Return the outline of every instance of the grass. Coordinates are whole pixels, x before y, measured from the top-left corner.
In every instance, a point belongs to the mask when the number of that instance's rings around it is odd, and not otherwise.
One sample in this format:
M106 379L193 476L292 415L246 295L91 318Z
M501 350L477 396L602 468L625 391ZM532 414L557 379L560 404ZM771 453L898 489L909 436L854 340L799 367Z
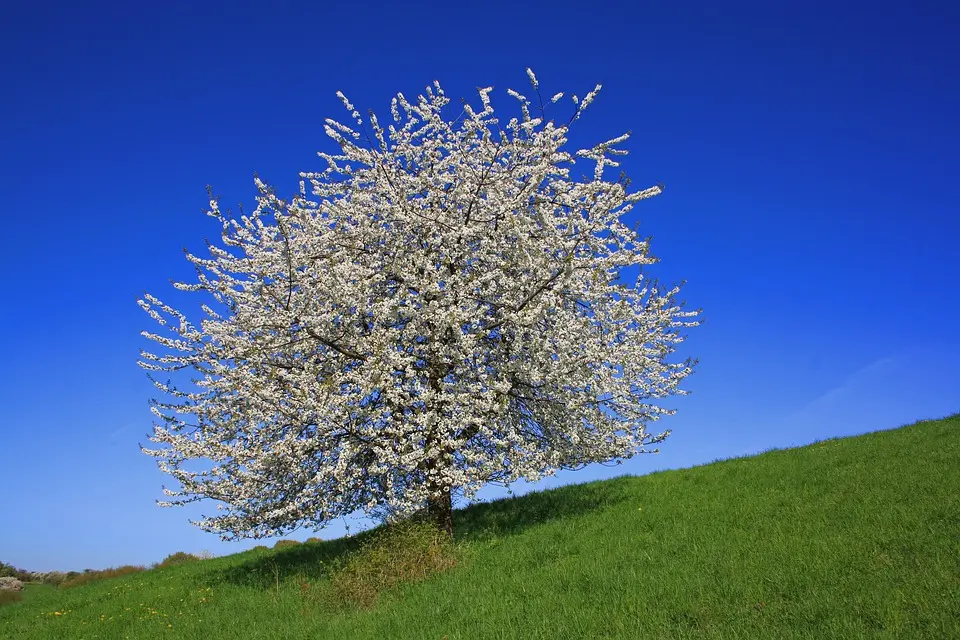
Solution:
M488 639L541 638L810 638L960 638L960 419L959 415L886 431L686 469L572 486L471 507L456 514L457 543L438 553L440 572L377 583L373 603L330 608L326 603L338 580L352 582L350 570L366 576L383 570L383 558L395 558L368 533L350 538L245 553L157 569L64 590L28 584L22 602L0 607L0 637L15 639L255 638L260 639L366 638Z

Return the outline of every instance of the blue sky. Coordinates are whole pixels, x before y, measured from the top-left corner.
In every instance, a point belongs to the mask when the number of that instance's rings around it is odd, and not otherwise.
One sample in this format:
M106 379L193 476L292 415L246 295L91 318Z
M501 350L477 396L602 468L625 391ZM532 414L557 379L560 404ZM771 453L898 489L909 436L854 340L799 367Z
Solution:
M684 348L702 362L686 386L693 394L669 402L679 413L660 424L674 432L659 456L641 456L618 468L599 467L562 475L539 486L693 465L721 458L890 427L960 411L960 286L957 150L960 146L960 9L949 3L756 2L750 3L673 3L445 3L435 10L413 4L365 4L358 13L343 3L95 3L91 6L8 2L0 21L0 161L5 202L0 245L0 408L0 559L31 570L78 569L155 561L176 550L232 553L258 542L223 543L186 523L204 509L160 509L154 504L165 478L138 448L152 424L146 401L154 391L136 362L150 320L135 303L145 289L163 297L171 279L190 276L180 247L199 251L218 226L203 214L209 183L225 204L253 203L255 171L288 196L297 186L299 171L322 167L315 151L332 149L321 128L325 117L346 117L334 92L342 89L363 113L370 107L385 115L397 90L414 96L436 78L451 97L475 99L475 86L495 85L494 107L513 108L504 90L527 88L525 66L535 69L544 92L584 93L600 80L605 89L579 125L578 140L597 141L633 130L624 167L638 188L663 181L666 192L634 210L661 261L654 273L667 280L688 280L683 297L705 317ZM319 535L337 537L344 527L337 522Z

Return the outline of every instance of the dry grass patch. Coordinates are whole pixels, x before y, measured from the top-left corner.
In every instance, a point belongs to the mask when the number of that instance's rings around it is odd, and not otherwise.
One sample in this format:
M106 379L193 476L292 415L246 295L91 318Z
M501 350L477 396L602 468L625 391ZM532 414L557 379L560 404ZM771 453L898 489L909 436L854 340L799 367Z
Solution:
M199 556L185 552L179 551L169 555L160 562L155 564L153 568L162 568L172 566L177 566L198 561L200 560Z
M299 546L301 543L295 540L284 539L282 540L278 540L274 545L274 549L286 548L295 546Z
M456 564L455 549L451 537L429 522L411 520L388 526L374 534L340 566L332 571L328 588L330 600L338 606L351 605L365 608L373 606L383 592L399 584L418 582L452 567Z
M21 601L22 597L20 593L12 590L0 589L0 606L16 603Z
M136 565L126 565L102 570L92 570L82 573L74 575L70 575L60 582L60 588L70 588L102 580L124 576L145 571L147 567Z

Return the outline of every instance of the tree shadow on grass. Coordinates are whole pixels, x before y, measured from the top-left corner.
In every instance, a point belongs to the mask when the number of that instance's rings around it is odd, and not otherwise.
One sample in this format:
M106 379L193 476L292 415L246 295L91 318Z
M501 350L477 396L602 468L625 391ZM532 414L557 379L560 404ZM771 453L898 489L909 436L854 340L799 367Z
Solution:
M627 501L635 492L632 488L636 477L622 476L609 480L566 486L472 505L454 512L455 542L480 542L521 533L528 528L559 519L578 516L612 507ZM251 558L243 563L212 573L210 582L224 582L266 590L272 589L293 578L310 582L321 581L328 577L332 570L362 546L378 529L371 529L348 537L315 543L306 543L275 550L264 549L250 552Z
M210 583L227 583L266 590L271 589L293 578L310 582L322 580L327 577L335 566L357 549L368 536L368 531L350 537L314 543L304 543L280 549L266 549L250 551L251 557L240 564L222 569L211 574Z
M474 504L456 512L454 517L455 533L458 540L471 541L483 541L498 537L520 533L527 528L562 518L575 517L621 504L634 493L631 489L636 478L629 476L621 476L608 480L567 486L529 493L518 497L503 498L488 502Z

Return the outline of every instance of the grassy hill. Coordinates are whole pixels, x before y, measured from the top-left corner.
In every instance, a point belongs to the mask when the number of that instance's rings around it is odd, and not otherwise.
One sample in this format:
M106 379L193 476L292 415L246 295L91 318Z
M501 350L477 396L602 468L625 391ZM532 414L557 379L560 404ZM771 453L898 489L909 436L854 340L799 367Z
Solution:
M946 419L687 469L571 486L457 511L456 566L425 580L388 589L372 608L332 607L318 596L329 579L331 562L356 548L356 538L271 550L256 550L67 589L28 587L22 603L0 607L0 638L80 639L196 638L206 640L242 638L448 638L745 638L960 638L960 414Z

